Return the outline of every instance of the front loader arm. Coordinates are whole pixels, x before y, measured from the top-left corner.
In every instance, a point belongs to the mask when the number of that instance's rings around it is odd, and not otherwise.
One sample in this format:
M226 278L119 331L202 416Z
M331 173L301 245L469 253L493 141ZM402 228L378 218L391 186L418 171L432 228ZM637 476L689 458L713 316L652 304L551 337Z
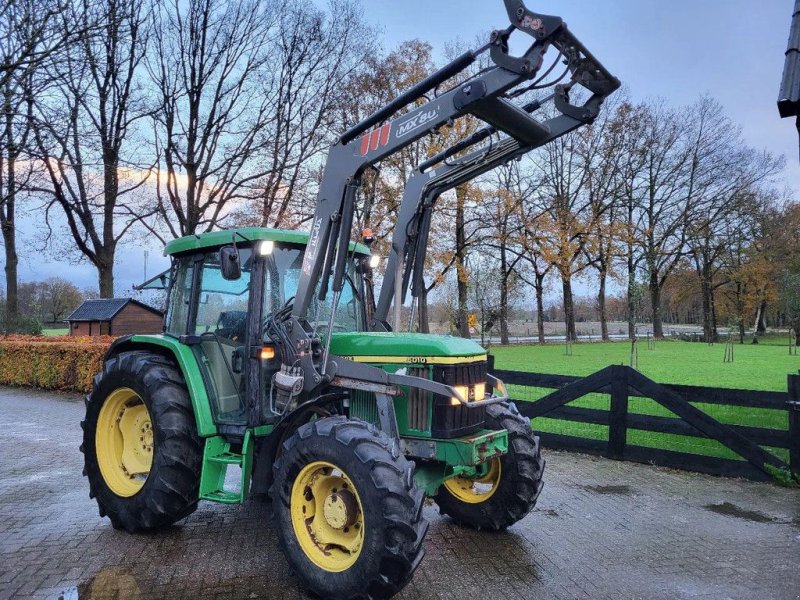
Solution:
M800 0L795 1L787 48L785 55L784 69L779 93L778 104L779 113L782 118L796 116L796 126L800 134Z
M573 79L569 86L579 83L593 92L594 97L607 95L620 85L570 33L561 19L529 12L520 0L504 0L511 17L511 27L493 33L487 45L473 52L467 52L350 129L330 148L295 298L290 312L286 311L276 325L280 332L278 342L284 366L302 372L304 394L309 398L320 387L329 383L336 377L349 377L354 368L343 362L329 360L327 339L324 346L308 316L315 288L323 300L331 287L334 311L343 285L357 191L364 170L428 134L466 115L473 115L523 146L541 145L552 135L549 124L541 122L510 100L525 90L522 85L537 77L549 48L556 47L568 63ZM486 50L490 50L493 66L391 120L386 119L426 98L426 95L465 70ZM533 39L525 53L518 57L510 55L507 41L513 29L518 29ZM573 107L567 102L567 110L585 111L569 115L574 120L590 118L583 107ZM356 379L376 379L378 375L369 376L360 370Z
M388 319L389 308L394 300L395 312L403 304L409 283L413 282L412 293L416 297L422 284L421 278L430 227L430 217L436 201L440 195L495 168L549 143L593 120L597 115L605 95L595 94L580 108L569 103L566 86L557 85L555 92L542 101L534 101L521 108L530 114L552 100L561 114L544 121L543 126L549 133L531 145L509 136L484 148L472 151L455 162L446 162L448 158L485 140L497 132L493 126L486 127L424 162L413 171L406 184L397 219L383 283L371 327L380 330L390 330Z

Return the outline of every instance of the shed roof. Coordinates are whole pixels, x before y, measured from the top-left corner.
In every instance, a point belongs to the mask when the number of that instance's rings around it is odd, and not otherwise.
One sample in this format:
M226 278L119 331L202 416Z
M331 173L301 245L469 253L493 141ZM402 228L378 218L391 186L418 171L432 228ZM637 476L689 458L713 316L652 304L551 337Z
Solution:
M130 303L135 304L156 314L162 315L161 311L136 300L129 298L113 298L109 299L92 299L84 301L75 311L68 316L65 320L69 322L76 321L107 321L113 319L124 307Z

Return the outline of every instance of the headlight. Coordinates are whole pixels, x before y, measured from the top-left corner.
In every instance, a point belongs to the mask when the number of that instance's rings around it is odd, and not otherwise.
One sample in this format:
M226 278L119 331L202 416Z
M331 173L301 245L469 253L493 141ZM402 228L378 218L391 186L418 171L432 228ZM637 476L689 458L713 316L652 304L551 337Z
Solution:
M486 382L482 383L479 383L472 386L461 385L453 386L467 402L484 400L486 395ZM451 397L451 405L456 406L462 403L455 397Z
M465 401L469 401L469 390L468 386L464 385L458 385L453 387L461 396ZM457 406L461 403L457 397L451 397L451 405Z
M377 268L380 264L381 259L380 255L371 255L369 259L369 267L373 269Z
M259 245L258 249L261 256L267 256L273 253L274 245L274 241L270 240L263 240Z

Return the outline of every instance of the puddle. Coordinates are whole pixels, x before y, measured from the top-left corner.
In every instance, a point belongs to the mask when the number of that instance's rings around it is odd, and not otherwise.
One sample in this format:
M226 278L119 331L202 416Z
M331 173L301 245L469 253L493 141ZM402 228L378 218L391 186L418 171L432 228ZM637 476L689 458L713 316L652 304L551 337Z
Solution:
M627 485L598 485L594 486L581 486L586 490L594 493L601 494L631 495L633 490Z
M746 510L728 502L724 502L719 504L710 504L703 507L718 514L739 518L759 523L776 522L774 518L759 512Z
M136 580L131 572L127 568L116 566L105 568L86 581L81 583L77 586L66 589L58 596L58 600L115 600L122 599L139 600L142 596Z

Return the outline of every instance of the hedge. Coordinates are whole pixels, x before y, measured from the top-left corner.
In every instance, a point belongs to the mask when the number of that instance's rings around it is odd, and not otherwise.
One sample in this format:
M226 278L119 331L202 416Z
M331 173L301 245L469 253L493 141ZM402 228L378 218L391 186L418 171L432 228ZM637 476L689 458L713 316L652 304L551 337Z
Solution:
M101 370L104 355L115 337L108 336L95 337L61 336L49 337L35 336L13 335L0 337L0 384L4 385L23 386L64 391L90 392L93 376Z

